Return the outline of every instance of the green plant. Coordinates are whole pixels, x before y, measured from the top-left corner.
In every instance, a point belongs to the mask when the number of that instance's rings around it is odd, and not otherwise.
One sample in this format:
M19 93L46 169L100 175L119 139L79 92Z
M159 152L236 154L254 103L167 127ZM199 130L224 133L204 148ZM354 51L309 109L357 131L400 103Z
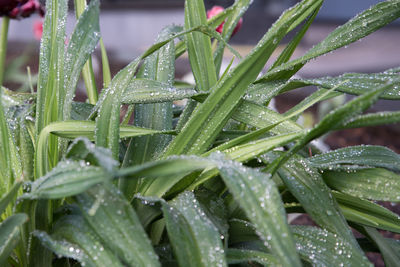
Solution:
M400 112L362 113L380 98L399 100L399 68L375 74L345 74L338 77L306 80L290 78L310 60L356 41L400 17L400 0L391 0L380 2L337 29L299 59L289 60L321 6L324 0L305 0L285 11L249 54L219 77L223 51L237 23L250 4L251 0L239 0L231 7L207 21L203 1L187 0L185 4L185 27L172 26L162 30L155 44L111 79L106 52L99 33L99 0L92 0L85 9L85 0L74 0L78 22L66 48L64 43L67 1L48 0L41 47L37 94L21 94L2 89L0 110L1 178L0 263L9 266L65 266L73 265L100 266L224 266L228 264L287 266L313 265L320 266L371 266L364 253L379 250L388 266L396 266L399 260L399 241L382 237L376 229L400 232L399 216L372 201L400 202L400 156L387 148L376 146L355 146L322 153L310 145L311 141L333 130L393 123L400 121ZM309 131L293 120L312 104L343 94L358 96L328 114ZM271 110L266 105L275 95L311 84L320 88L283 115ZM196 85L184 84L174 79L175 60L187 50ZM98 98L90 62L91 53L100 40L102 54L104 87ZM268 71L259 79L259 73L284 36L295 29L299 30ZM286 214L295 212L307 213L319 227L288 225ZM73 102L73 95L81 72L85 81L90 103ZM172 101L189 99L184 109L173 106ZM367 237L354 238L349 225ZM130 106L121 123L121 104ZM225 19L223 31L220 36L214 29ZM211 37L219 42L212 50ZM308 156L311 148L314 156Z

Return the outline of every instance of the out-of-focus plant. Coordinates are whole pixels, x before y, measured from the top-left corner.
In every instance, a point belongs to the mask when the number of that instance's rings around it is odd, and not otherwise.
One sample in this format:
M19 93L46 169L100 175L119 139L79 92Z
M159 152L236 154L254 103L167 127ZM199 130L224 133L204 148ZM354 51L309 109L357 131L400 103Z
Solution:
M304 0L284 12L247 56L242 57L226 43L252 1L240 0L208 20L202 0L185 0L185 27L169 26L161 31L154 45L111 78L106 51L99 35L99 0L92 0L87 7L84 0L75 0L77 23L67 45L64 40L68 1L47 0L40 55L38 85L34 94L19 94L2 88L0 111L0 209L2 221L0 225L0 263L9 266L170 266L225 266L229 264L287 266L371 266L364 253L369 251L380 252L389 267L399 263L399 244L397 240L381 237L379 229L400 233L399 217L374 201L400 202L400 156L394 152L381 146L354 146L323 153L309 143L332 130L393 123L400 121L400 112L363 113L379 99L399 100L399 67L374 74L355 73L312 79L292 79L293 75L311 60L362 38L400 17L400 0L382 1L335 30L300 58L289 60L323 4L323 0ZM344 94L357 95L354 99L334 109L308 131L293 120L314 104ZM319 89L282 115L266 106L271 99L283 92L315 84ZM90 61L91 54L100 41L102 55L104 88L98 97ZM175 62L184 52L188 53L195 84L188 84L175 80ZM285 36L294 29L298 31L266 73L259 77L267 61ZM286 219L289 213L307 213L319 227L290 225ZM224 48L229 48L241 62L234 67L229 67L219 76ZM85 82L89 103L72 101L81 72ZM184 109L174 106L173 100L189 99ZM362 234L366 238L355 238L350 226ZM121 105L128 105L128 110L121 121ZM214 31L224 21L221 33ZM217 41L213 50L210 39ZM7 42L3 30L2 43Z

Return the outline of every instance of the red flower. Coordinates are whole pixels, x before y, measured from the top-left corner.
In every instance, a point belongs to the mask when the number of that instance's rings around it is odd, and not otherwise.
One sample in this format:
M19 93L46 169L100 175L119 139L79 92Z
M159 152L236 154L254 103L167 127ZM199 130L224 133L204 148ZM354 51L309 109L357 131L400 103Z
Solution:
M224 8L220 6L214 6L213 8L207 11L207 18L209 19L224 11ZM232 33L232 36L236 34L242 26L243 20L244 19L240 18L237 24ZM224 26L225 21L221 23L216 29L217 32L222 33L223 29L223 24Z
M37 12L38 13L42 16L44 16L44 10L38 1L39 0L0 0L0 16L4 15L14 19L18 19L28 17L32 14Z

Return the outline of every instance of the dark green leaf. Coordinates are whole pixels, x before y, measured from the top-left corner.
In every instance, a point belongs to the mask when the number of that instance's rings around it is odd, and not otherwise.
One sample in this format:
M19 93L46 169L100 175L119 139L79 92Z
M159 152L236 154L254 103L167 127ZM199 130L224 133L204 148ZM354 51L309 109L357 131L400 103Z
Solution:
M34 236L38 238L44 246L51 250L57 255L74 259L87 266L100 266L104 267L109 266L124 266L111 250L109 250L106 244L102 243L100 239L84 220L80 215L67 215L56 221L52 235L50 237L46 232L40 231L35 231Z
M4 214L3 213L11 202L16 199L19 189L22 183L20 182L16 182L8 192L1 196L0 203L0 215Z
M224 162L218 168L222 177L228 188L247 216L253 223L263 241L268 243L273 253L280 258L283 266L301 266L300 261L295 249L294 241L286 220L286 216L280 196L275 184L267 175L233 162L228 163Z
M101 239L111 250L130 266L160 266L158 259L144 230L137 215L128 201L113 187L110 184L108 187L98 186L93 187L82 194L75 196L76 201L82 210L83 215L85 219L91 227Z
M229 264L233 264L248 263L250 264L254 262L266 266L282 266L279 259L276 256L262 252L254 250L234 249L230 248L227 252L227 259Z
M331 172L333 171L324 172L323 176L325 181L331 188L344 193L366 199L385 201L400 202L400 177L399 175L385 169L379 168L370 168L366 169L360 169L352 171L345 171Z
M323 180L321 176L316 169L312 168L306 161L298 156L296 156L290 160L287 164L280 168L278 172L285 185L301 204L306 211L317 224L331 232L336 234L357 249L358 245L343 216L339 209L338 205L332 195L330 190Z
M63 106L62 113L63 120L67 120L70 119L71 105L74 95L77 83L84 65L87 61L95 48L100 38L99 13L99 0L91 1L88 6L79 18L76 26L69 41L65 56L64 73L65 77L63 94L60 97L60 102Z
M218 230L201 208L199 203L191 192L184 192L168 204L163 202L162 208L164 215L169 238L171 241L174 252L180 266L227 266L224 250Z
M75 195L83 192L94 185L100 183L111 180L111 176L106 170L101 167L87 165L85 161L62 161L54 168L44 176L36 180L32 183L30 192L23 195L23 198L36 199L57 199Z
M346 165L362 165L364 166L388 168L394 171L400 172L400 155L385 147L368 145L366 146L353 146L339 149L322 154L316 155L308 159L308 160L313 167L326 170L341 170L345 169Z
M380 252L381 252L386 266L389 267L395 267L399 265L400 259L399 255L396 252L390 245L376 229L369 227L364 227L365 231L367 232L370 237L379 248Z
M350 244L340 237L326 230L315 227L305 226L292 226L291 228L295 238L297 250L302 257L303 258L308 261L314 266L372 266L365 256L359 253L359 251Z
M6 264L7 259L12 252L14 248L18 243L20 238L20 226L27 222L28 218L26 214L21 213L17 213L4 220L0 225L0 264Z
M400 219L398 215L383 207L370 201L362 199L349 195L333 191L332 194L336 198L343 213L347 220L351 221L355 223L363 225L399 233L400 233Z

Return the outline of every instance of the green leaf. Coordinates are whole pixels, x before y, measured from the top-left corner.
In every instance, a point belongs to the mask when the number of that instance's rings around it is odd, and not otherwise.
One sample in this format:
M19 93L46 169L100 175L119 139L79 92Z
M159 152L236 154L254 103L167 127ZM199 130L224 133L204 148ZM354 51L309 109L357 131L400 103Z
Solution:
M153 162L146 163L141 165L122 169L116 174L119 176L126 176L130 178L135 178L148 177L143 180L139 189L140 194L148 196L155 196L162 197L169 189L186 175L194 171L216 167L216 162L211 159L207 159L199 157L189 156L182 156L176 157L172 156L164 160L160 160Z
M1 216L11 202L15 200L22 182L16 182L8 192L1 196L0 203L0 216Z
M363 225L399 233L400 233L400 219L398 215L383 207L370 201L362 199L349 195L338 192L333 191L332 194L336 198L343 213L347 220L351 221L355 223Z
M314 266L372 266L365 256L361 254L350 244L340 237L326 230L315 227L305 226L292 226L291 229L295 238L297 251L298 251L302 258L309 262Z
M314 85L329 89L339 84L336 90L345 93L355 95L360 95L375 88L380 87L384 85L389 81L398 78L399 73L391 73L383 72L381 73L370 74L354 73L347 73L337 77L327 77L315 79L305 80L294 80L291 82L299 85L303 82L303 86ZM399 92L400 81L397 81L393 87L383 93L379 98L385 99L396 100L400 99Z
M166 223L167 232L175 254L180 266L227 266L224 250L218 230L211 220L206 216L199 203L191 192L184 192L168 204L163 201L162 208Z
M2 155L0 159L0 177L1 181L0 188L0 193L1 195L6 192L9 188L13 184L15 179L20 179L22 172L20 163L18 159L18 152L11 134L4 111L3 106L4 104L0 97L0 154ZM0 96L4 96L3 95L3 90L4 89L0 88Z
M170 88L173 86L175 71L175 48L174 41L170 41L153 54L146 58L137 76L138 77L147 78L147 81L163 84ZM139 164L153 159L157 157L171 140L171 136L153 135L155 136L144 136L131 139L126 153L124 159L122 166L130 166ZM171 130L173 117L172 110L172 101L153 104L142 104L134 106L134 126L150 128L156 130ZM139 180L121 180L119 184L120 189L130 200L136 192ZM157 38L156 42L171 38L175 33L177 27L171 26L162 30ZM155 94L158 95L160 91ZM126 91L129 92L128 88Z
M249 102L250 101L242 101L241 105L236 109L232 116L232 118L240 122L242 122L258 128L265 128L279 122L282 122L270 130L275 134L281 134L286 133L297 132L303 130L301 126L291 120L287 119L285 120L286 117L264 106Z
M186 44L190 63L197 86L200 91L208 91L216 84L217 80L216 72L213 60L212 54L210 37L200 33L194 32L186 35ZM185 29L187 30L196 26L205 25L207 21L204 4L203 0L187 0L185 3Z
M74 95L76 87L78 81L83 67L89 58L96 46L100 38L99 13L99 8L100 2L98 0L94 1L90 1L89 5L80 16L69 41L65 56L64 74L66 78L64 82L64 94L60 96L60 101L63 106L61 113L62 119L66 120L70 119L71 105Z
M30 192L23 195L22 198L37 199L57 199L75 195L83 192L94 185L100 183L111 180L111 177L109 173L101 167L87 165L85 161L81 161L77 162L68 160L60 162L57 166L43 176L36 180L32 183Z
M77 160L84 160L88 164L99 166L106 170L110 173L113 173L118 165L119 167L119 162L113 159L110 150L101 147L97 147L86 138L76 138L71 144L68 149L66 154L66 158Z
M61 137L65 138L72 139L79 137L85 137L91 140L96 139L97 135L95 133L97 125L94 121L63 121L61 122L57 122L50 124L43 129L38 139L37 147L35 157L35 167L36 177L40 177L44 175L49 169L46 151L47 151L48 147L48 139L51 134ZM124 138L143 135L150 135L155 134L160 132L155 130L140 128L132 126L117 126L119 130L120 134L119 138Z
M248 0L235 1L235 2L232 6L232 12L230 16L225 20L223 26L223 30L221 34L224 41L228 42L232 35L232 34L240 19L251 5L252 1ZM224 50L225 46L224 42L219 42L217 48L214 53L214 60L216 71L217 77L219 77L220 69L223 57Z
M282 266L279 260L276 256L262 252L254 250L235 249L231 248L227 250L227 259L229 264L233 264L248 263L250 264L254 262L266 266Z
M88 120L89 117L92 111L94 106L91 104L83 102L72 102L71 115L71 120L80 120L78 121Z
M127 88L123 96L122 101L125 104L138 104L155 103L162 102L179 100L181 99L194 97L200 95L197 91L192 88L177 88L165 83L149 79L141 78L137 78L132 80L132 81Z
M43 32L40 50L38 82L37 87L37 97L35 123L35 140L44 128L52 122L59 120L63 115L62 111L63 105L61 96L64 95L64 71L65 29L68 6L66 1L51 0L47 0L46 5L47 11L43 27ZM48 145L49 163L50 168L56 165L58 158L58 142L56 137L52 136L49 141Z
M279 258L283 266L301 266L299 258L296 252L293 238L287 223L285 211L279 193L275 184L267 175L233 162L227 163L225 162L218 167L223 180L235 199L255 226L261 239L269 244L272 252Z
M319 123L306 134L303 138L298 141L296 145L292 147L289 151L283 154L272 163L268 168L272 174L285 162L295 153L305 146L309 142L325 134L333 129L337 128L346 123L346 121L370 107L372 104L376 102L381 94L393 86L396 81L400 81L400 78L395 80L390 80L383 86L370 91L356 98L337 108L324 117Z
M313 167L326 170L341 170L346 169L346 165L360 165L372 167L380 167L389 169L395 171L400 172L400 155L385 147L379 146L365 145L367 146L353 146L339 149L322 154L316 155L308 159L307 159Z
M120 131L119 125L120 121L120 106L123 94L133 77L139 65L140 59L136 59L116 75L112 80L109 88L103 91L98 102L97 107L99 107L98 115L96 118L96 125L95 129L96 133L95 137L96 145L111 149L114 159L118 158Z
M357 117L352 118L345 123L338 128L340 129L357 128L364 127L373 126L389 124L398 123L400 122L400 112L376 112L378 113L374 113L356 116Z
M335 172L329 171L324 173L323 177L328 186L338 191L357 197L379 201L385 201L400 202L400 177L399 175L385 169L379 168L370 168L366 169L360 169L353 171L341 171Z
M20 228L24 223L28 221L28 215L21 213L17 213L4 220L0 225L0 264L6 264L7 259L10 255L18 243L20 238Z
M399 256L396 252L391 246L389 242L383 238L383 237L376 229L369 227L364 227L365 231L367 232L369 236L379 248L380 251L382 255L386 266L391 267L396 267L400 261L400 257Z
M227 209L222 198L212 191L205 188L200 188L194 192L196 198L199 203L201 208L207 216L218 229L222 240L228 240L228 231L229 227L228 222L228 216Z
M314 12L307 20L301 28L300 30L291 41L285 48L271 67L272 70L274 68L289 61L295 50L306 33L317 15L320 8L323 2L320 2L318 7Z
M74 197L82 211L84 218L95 232L108 247L125 262L130 266L159 266L158 258L154 251L148 238L135 212L129 202L110 184L108 187L98 186L93 187L82 194Z
M244 95L248 86L254 81L279 42L284 36L288 28L299 18L309 13L313 12L313 4L317 1L304 1L292 8L286 11L264 36L257 46L252 51L252 52L214 86L206 100L200 105L196 109L180 133L170 144L164 154L164 157L175 154L199 154L205 152L215 139L229 119L233 111L239 104L241 99Z
M290 160L287 164L281 167L278 172L282 180L288 189L296 198L301 204L304 209L317 224L331 232L336 234L345 240L355 248L358 249L358 245L343 216L339 209L338 205L331 193L331 191L324 182L321 175L304 160L299 155Z
M110 266L124 266L112 251L110 251L106 244L102 243L100 239L84 220L80 215L68 215L62 217L55 222L53 233L49 236L46 232L40 231L36 231L32 234L40 240L43 245L52 251L57 255L74 259L86 266L99 266L103 267Z
M215 166L215 162L213 160L199 157L191 156L172 156L164 160L160 160L149 162L136 166L121 169L115 174L118 176L141 177L162 177L173 176L184 173L192 172L192 171L204 169L210 167Z
M295 73L306 64L306 62L312 59L354 42L366 36L382 27L400 17L400 2L396 0L392 1L384 1L366 10L332 32L321 42L309 50L304 56L284 64L278 66L270 71L262 77L262 80L277 80L290 78L286 75Z

